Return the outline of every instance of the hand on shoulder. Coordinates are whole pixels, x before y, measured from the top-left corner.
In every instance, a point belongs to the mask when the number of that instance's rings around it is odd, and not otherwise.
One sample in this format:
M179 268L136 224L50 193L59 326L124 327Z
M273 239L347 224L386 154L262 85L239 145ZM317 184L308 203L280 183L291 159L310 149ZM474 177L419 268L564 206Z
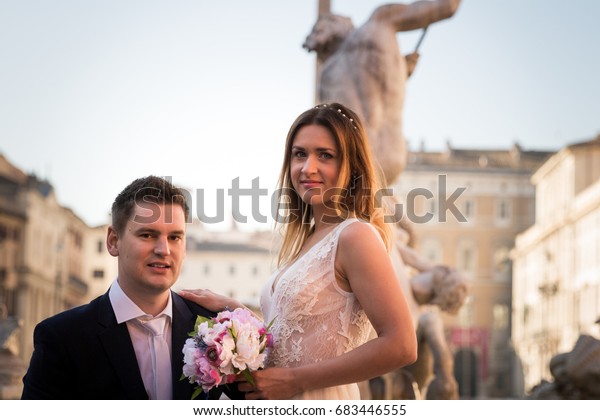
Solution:
M177 292L180 296L197 304L213 312L218 312L227 308L232 310L239 307L243 309L244 305L232 298L215 293L207 289L185 289Z

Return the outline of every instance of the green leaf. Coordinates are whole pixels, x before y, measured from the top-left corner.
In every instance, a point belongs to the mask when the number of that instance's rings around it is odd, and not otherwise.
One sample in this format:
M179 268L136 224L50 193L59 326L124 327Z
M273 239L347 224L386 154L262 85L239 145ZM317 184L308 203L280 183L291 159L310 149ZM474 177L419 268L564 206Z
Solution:
M192 400L195 399L202 393L203 389L201 387L197 387L191 397Z
M197 335L198 333L198 326L203 323L207 323L209 327L213 327L211 326L214 325L214 321L212 319L200 316L197 316L194 327L194 330L188 334L189 337L193 337Z
M196 329L198 325L204 322L210 323L211 320L212 319L201 316L198 315L195 323L195 327Z
M249 383L254 387L255 385L255 383L253 378L249 370L247 369L245 369L242 373L244 377L247 381Z
M231 334L234 340L234 342L237 342L237 336L233 323L232 324L230 329L231 333Z
M268 332L270 329L277 317L276 317L272 319L269 323L267 327L266 328Z
M187 377L183 372L181 376L179 379L179 381L181 381L188 378Z

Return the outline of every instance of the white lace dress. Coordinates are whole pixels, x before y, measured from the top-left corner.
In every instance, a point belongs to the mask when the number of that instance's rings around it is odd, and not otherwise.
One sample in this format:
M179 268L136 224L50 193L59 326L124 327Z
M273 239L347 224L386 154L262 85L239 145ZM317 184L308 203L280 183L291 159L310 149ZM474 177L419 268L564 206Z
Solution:
M343 229L358 219L348 219L337 226L307 252L294 262L276 271L264 286L261 297L261 306L266 323L275 318L271 331L274 335L275 345L268 357L267 366L292 367L316 363L345 353L363 344L368 340L371 327L369 320L353 293L342 290L336 282L334 265L339 236ZM292 399L361 399L357 383L338 386L314 390L297 395ZM272 286L276 279L275 290Z

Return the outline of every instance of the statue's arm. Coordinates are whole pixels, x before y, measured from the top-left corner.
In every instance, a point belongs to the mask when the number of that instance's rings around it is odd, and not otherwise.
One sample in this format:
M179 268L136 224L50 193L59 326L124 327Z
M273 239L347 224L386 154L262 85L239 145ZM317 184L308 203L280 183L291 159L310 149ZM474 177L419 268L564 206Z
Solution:
M426 27L433 23L452 17L455 13L460 3L460 0L437 0L433 1L423 0L408 4L388 4L378 7L372 14L369 20L378 23L392 25L396 32L409 31Z
M417 271L422 272L433 270L434 265L430 263L425 259L420 256L414 249L408 246L400 241L397 241L396 245L402 259L404 263L416 269Z

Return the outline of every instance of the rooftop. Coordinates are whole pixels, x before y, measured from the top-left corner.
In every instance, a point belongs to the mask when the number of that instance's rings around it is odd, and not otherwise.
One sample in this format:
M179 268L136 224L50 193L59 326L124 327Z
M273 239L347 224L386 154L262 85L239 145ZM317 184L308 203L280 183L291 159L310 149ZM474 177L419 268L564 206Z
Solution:
M446 151L430 152L422 150L408 151L407 170L416 170L428 168L434 166L438 168L462 170L486 171L493 170L504 170L512 172L533 172L550 156L556 151L523 150L517 142L511 149L463 149L453 148L448 141Z

